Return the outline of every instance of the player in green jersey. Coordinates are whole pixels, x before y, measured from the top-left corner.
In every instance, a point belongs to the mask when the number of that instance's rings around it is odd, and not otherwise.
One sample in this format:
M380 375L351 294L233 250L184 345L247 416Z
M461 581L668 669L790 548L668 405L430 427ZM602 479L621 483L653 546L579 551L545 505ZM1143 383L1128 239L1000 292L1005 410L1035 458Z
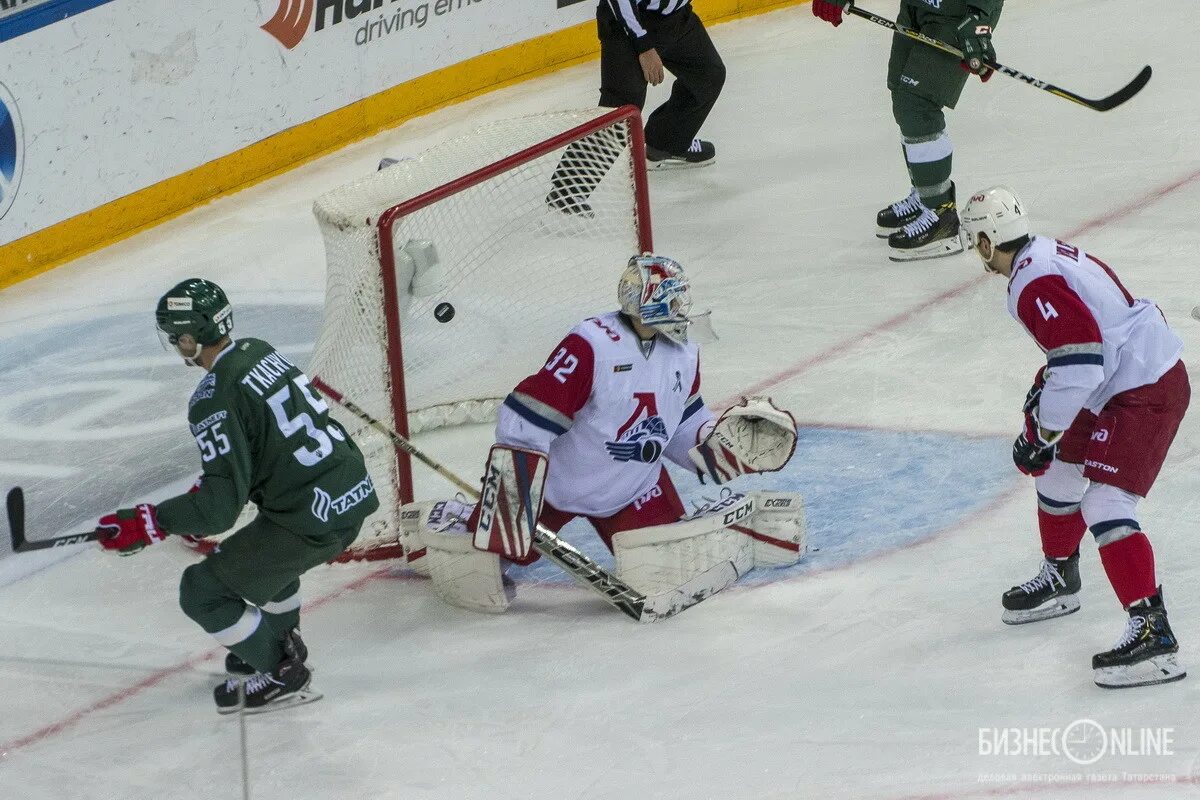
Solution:
M991 33L1000 16L1004 0L902 0L898 24L960 48L965 61L897 33L893 36L886 83L891 94L893 116L901 131L904 155L912 188L908 196L878 212L876 236L888 239L891 260L906 261L940 257L962 252L954 184L951 179L953 146L947 134L944 109L955 107L971 71L987 82L992 73L983 63L996 60ZM850 0L812 0L813 14L837 26L842 22L842 11Z
M263 711L320 698L310 687L311 673L304 662L308 653L298 633L300 574L334 558L355 540L365 518L380 506L361 453L302 372L263 340L232 338L233 312L224 292L213 282L192 278L175 286L159 300L155 320L165 347L207 372L189 401L189 423L202 457L203 475L191 491L156 505L142 504L101 518L102 546L128 556L170 534L204 536L227 532L249 501L259 508L255 519L223 541L203 561L183 571L179 602L184 612L228 649L226 670L250 678L231 678L213 690L218 712Z

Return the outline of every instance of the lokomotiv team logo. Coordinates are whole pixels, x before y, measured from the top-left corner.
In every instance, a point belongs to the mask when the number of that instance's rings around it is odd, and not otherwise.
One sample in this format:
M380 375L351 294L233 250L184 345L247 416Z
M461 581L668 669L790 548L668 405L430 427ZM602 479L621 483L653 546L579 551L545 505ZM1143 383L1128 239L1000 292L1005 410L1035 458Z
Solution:
M4 84L0 83L0 218L4 217L12 206L17 194L23 173L25 144L23 127L15 99L11 92Z

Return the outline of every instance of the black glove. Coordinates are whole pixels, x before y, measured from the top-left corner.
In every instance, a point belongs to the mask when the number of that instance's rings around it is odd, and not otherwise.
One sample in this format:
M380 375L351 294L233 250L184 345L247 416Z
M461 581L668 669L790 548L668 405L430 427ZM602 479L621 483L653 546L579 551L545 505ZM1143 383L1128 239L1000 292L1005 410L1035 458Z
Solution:
M969 7L966 15L956 28L964 57L963 64L965 69L980 76L985 82L991 75L991 70L985 63L995 61L996 55L991 39L992 35L992 28L988 15L979 9Z
M1043 365L1036 374L1033 383L1026 396L1022 410L1025 416L1025 426L1013 444L1013 459L1016 466L1022 473L1036 477L1044 473L1056 455L1057 443L1061 433L1056 433L1049 442L1041 437L1038 416L1038 406L1045 382L1047 367Z
M1042 440L1038 434L1030 431L1028 424L1014 442L1013 447L1013 460L1018 470L1027 475L1035 477L1042 475L1048 468L1056 455L1057 442L1048 443Z

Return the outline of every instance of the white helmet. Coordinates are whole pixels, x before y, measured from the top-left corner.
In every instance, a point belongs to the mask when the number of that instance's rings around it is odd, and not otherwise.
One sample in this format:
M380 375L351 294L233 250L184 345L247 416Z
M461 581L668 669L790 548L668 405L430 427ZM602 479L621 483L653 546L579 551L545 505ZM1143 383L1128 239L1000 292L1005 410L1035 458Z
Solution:
M688 282L681 265L672 259L647 253L631 258L619 281L618 298L622 312L678 343L686 343L690 321L688 315L692 304Z
M974 193L960 214L961 223L972 247L977 247L979 234L985 234L993 247L1030 235L1030 229L1023 203L1012 190L1004 186L995 186Z

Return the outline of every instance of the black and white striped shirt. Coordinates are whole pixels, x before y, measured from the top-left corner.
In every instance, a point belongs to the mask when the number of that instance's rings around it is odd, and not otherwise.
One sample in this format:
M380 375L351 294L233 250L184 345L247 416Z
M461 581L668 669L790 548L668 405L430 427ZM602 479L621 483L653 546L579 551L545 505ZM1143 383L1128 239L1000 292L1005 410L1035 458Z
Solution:
M639 53L651 49L652 45L647 38L647 31L642 25L640 17L649 14L666 16L690 4L690 0L601 0L602 3L607 3L614 15L623 25L634 40Z

